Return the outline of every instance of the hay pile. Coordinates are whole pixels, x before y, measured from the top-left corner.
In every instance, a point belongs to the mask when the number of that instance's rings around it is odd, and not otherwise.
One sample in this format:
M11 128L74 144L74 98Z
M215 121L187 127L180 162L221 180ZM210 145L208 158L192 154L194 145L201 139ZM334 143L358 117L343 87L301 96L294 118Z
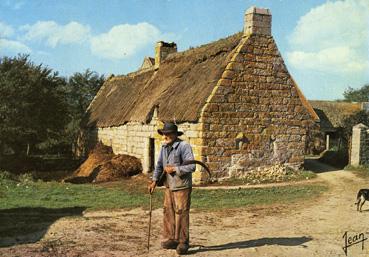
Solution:
M88 157L84 163L76 170L71 178L65 179L65 182L75 183L82 184L80 183L103 182L113 181L115 180L132 176L142 172L142 168L140 160L135 157L127 155L114 155L112 148L99 143L90 153Z

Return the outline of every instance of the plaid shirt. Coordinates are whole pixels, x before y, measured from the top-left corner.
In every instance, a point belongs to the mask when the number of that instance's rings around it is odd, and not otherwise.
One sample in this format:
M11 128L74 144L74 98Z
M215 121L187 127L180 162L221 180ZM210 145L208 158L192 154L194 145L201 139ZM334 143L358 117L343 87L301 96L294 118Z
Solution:
M158 181L164 169L168 165L175 166L175 173L170 174L166 174L166 186L170 188L173 191L175 191L192 187L192 174L195 170L195 164L185 165L180 165L185 161L190 160L194 160L194 158L192 150L191 145L179 139L178 139L171 145L166 144L162 145L157 163L153 175L153 181Z

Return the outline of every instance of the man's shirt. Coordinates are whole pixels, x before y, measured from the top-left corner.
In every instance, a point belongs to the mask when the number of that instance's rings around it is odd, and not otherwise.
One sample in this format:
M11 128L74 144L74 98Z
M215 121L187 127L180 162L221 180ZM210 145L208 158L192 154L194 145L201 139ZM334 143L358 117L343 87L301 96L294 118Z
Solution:
M177 139L173 144L169 145L166 144L162 145L156 166L153 175L153 181L158 181L166 166L169 165L175 166L175 172L171 174L164 174L166 177L166 186L170 188L173 191L175 191L192 187L192 174L195 170L195 164L185 165L180 165L185 161L194 160L192 149L190 144L179 139Z

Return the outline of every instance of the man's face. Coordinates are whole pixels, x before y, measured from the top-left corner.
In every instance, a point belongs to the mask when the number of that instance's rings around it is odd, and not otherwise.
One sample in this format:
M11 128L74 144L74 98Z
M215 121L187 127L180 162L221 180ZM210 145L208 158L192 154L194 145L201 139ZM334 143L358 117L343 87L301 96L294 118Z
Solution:
M168 133L170 134L164 133L163 136L164 140L166 144L170 144L174 142L175 141L177 137L176 133Z

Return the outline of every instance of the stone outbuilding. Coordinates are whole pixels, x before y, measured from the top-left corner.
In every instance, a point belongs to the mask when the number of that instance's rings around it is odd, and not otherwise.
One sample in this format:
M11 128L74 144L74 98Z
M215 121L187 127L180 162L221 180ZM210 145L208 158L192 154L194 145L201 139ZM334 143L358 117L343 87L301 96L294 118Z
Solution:
M310 100L309 102L318 116L320 120L320 126L321 138L320 142L321 146L315 146L321 150L317 152L322 152L323 150L336 149L338 150L344 147L343 142L343 136L344 120L355 114L360 111L364 110L368 110L368 103L360 102L354 102L332 101Z
M205 161L218 177L231 176L241 176L246 172L282 164L300 168L303 162L308 128L320 120L290 75L271 33L271 14L269 10L252 7L245 12L245 22L243 31L224 39L179 53L175 43L158 42L155 48L155 59L146 57L140 70L126 75L113 77L106 81L88 108L83 133L80 139L81 145L88 147L99 141L112 147L114 152L132 155L141 159L144 171L152 171L162 141L156 130L166 121L174 121L184 133L183 138L192 145L196 159ZM198 170L194 175L195 182L201 179L201 174Z

